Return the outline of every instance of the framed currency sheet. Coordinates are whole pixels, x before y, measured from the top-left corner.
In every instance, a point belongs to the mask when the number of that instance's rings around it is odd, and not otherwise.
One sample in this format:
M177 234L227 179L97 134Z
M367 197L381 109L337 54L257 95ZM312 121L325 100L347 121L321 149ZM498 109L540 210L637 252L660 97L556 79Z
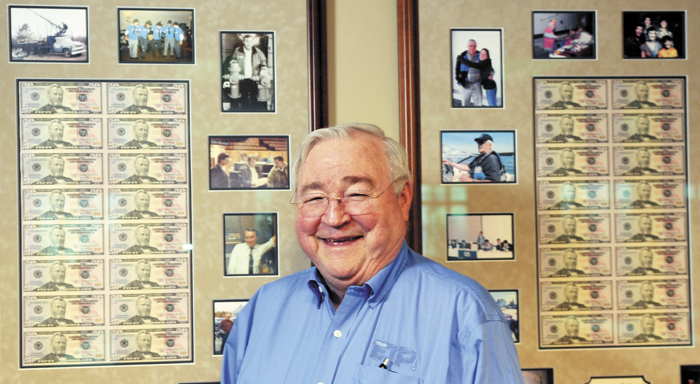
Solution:
M189 81L165 81L18 79L16 83L18 106L18 165L21 220L20 225L20 308L21 326L20 367L25 368L193 362L192 262Z
M539 300L539 347L543 349L562 348L640 347L690 345L692 341L692 321L689 266L689 226L686 190L688 186L686 132L687 110L685 77L628 78L621 77L601 78L597 77L571 78L536 77L533 82L535 110L534 118Z

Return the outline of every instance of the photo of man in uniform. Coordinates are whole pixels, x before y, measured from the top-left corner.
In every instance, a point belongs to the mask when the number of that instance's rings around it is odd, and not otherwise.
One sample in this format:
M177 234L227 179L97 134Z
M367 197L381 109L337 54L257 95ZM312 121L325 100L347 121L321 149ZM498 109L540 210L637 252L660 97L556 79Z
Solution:
M34 147L34 149L57 149L70 148L74 146L70 143L62 140L64 132L64 126L62 122L56 119L50 122L48 128L49 139L46 140Z
M49 160L49 175L46 176L35 182L34 184L65 184L75 182L71 178L62 176L64 172L65 160L59 155L53 155Z
M272 236L269 241L264 244L257 244L258 236L258 231L254 228L246 228L244 233L245 235L245 242L237 245L233 248L228 261L227 271L227 275L264 274L261 261L263 255L276 246L276 236Z
M641 215L638 220L639 233L631 237L630 241L642 242L651 241L660 241L661 239L657 236L651 233L652 227L652 222L651 218L647 215Z
M133 93L133 104L119 112L121 114L142 114L157 113L157 110L147 105L149 93L148 89L142 84L137 84L139 85L134 86Z
M140 119L133 123L133 135L134 139L130 141L119 147L121 149L141 149L158 148L158 144L148 141L149 129L149 124L144 120Z
M55 190L50 193L49 201L51 206L51 210L45 212L38 216L38 219L43 220L57 220L69 218L74 216L70 213L64 211L65 201L65 197L63 193L59 190Z
M640 109L656 107L658 106L654 103L648 101L649 93L649 87L645 81L639 81L635 86L636 99L628 104L625 108L630 109Z
M121 288L122 289L143 289L158 288L160 287L158 283L150 281L151 269L151 265L145 260L139 260L136 265L135 271L137 278Z
M639 275L660 274L661 271L653 267L653 261L654 257L652 251L648 248L644 248L640 250L638 257L640 266L631 271L626 275Z
M161 356L157 353L150 351L152 342L152 335L147 331L143 330L138 333L136 337L137 343L137 350L132 352L123 359L128 360L147 360L159 357Z
M637 194L637 200L633 201L629 206L631 208L654 208L660 205L650 200L651 192L651 187L648 182L644 181L639 181L636 186Z
M574 250L570 249L564 252L563 256L564 268L561 269L555 272L551 277L563 277L580 276L584 276L585 272L581 270L577 269L577 254Z
M560 188L560 192L562 200L552 206L552 209L559 209L563 210L574 209L580 209L584 207L583 205L575 201L576 191L576 186L569 182L565 182Z
M138 325L154 323L159 323L160 321L158 318L150 316L151 308L151 300L147 296L143 295L138 297L136 301L136 305L137 315L135 315L120 324L127 325ZM149 350L150 348L150 342L149 344Z
M660 173L654 169L649 167L650 163L650 159L651 155L649 150L645 148L640 148L636 153L637 166L631 169L625 173L625 176L635 176L652 175Z
M559 92L560 100L554 103L547 107L547 109L557 109L555 110L581 108L581 106L579 103L573 102L574 91L573 87L569 81L565 81L560 84L559 88Z
M566 319L565 321L566 335L560 338L555 342L558 344L575 344L588 342L588 340L582 337L578 336L579 328L579 320L572 316Z
M653 316L648 314L643 316L640 322L642 332L631 340L638 342L644 342L663 341L663 338L659 336L654 334L655 324L655 320Z
M588 308L583 304L577 302L578 296L578 288L575 283L568 283L564 289L565 298L566 300L555 307L554 310L566 310L566 311L582 309Z
M46 355L41 358L38 362L44 363L49 362L58 362L73 361L76 359L71 355L65 354L67 343L67 339L62 333L58 332L52 335L51 342L52 353Z
M577 223L576 219L572 215L568 215L563 218L562 223L562 228L564 233L556 238L549 243L569 243L584 242L585 240L581 237L576 235Z
M38 253L41 255L63 255L72 254L75 252L71 249L65 247L65 231L62 227L58 226L54 226L50 231L50 240L52 245L47 247L43 249Z
M658 140L655 136L649 135L650 121L648 117L644 115L640 115L636 118L635 125L636 129L636 133L630 136L623 140L623 142L639 142L654 141Z
M65 283L66 272L66 268L64 264L59 261L54 261L50 267L51 281L44 284L35 290L44 291L48 291L71 290L76 288L71 284ZM65 302L64 305L65 308Z
M51 302L50 306L51 308L52 316L46 319L39 324L42 326L63 326L76 324L71 320L65 318L66 308L66 303L63 299L59 297L55 297Z
M658 303L653 300L654 292L654 285L650 282L645 282L641 283L640 288L640 293L641 299L630 306L628 309L652 309L662 307L662 304Z
M567 148L561 151L560 157L561 163L561 167L550 173L549 176L570 176L581 175L584 173L579 170L574 168L575 160L575 153L571 149Z
M121 218L124 219L139 219L158 218L159 216L156 212L149 211L150 201L150 196L148 192L144 190L137 190L134 195L134 204L136 208L128 213Z
M33 113L63 113L72 111L72 109L68 107L62 106L63 99L63 95L64 91L60 85L54 83L48 87L47 92L48 103L37 110L33 111Z
M157 179L148 175L150 163L149 159L144 155L139 155L134 158L134 170L135 174L127 178L120 182L120 184L145 184L156 183L159 181Z
M143 225L139 225L134 232L136 244L119 253L122 254L137 254L156 253L160 251L156 248L149 245L150 241L150 230L147 226Z
M553 143L561 143L578 142L582 142L582 138L573 134L574 128L574 120L570 115L566 115L561 117L559 121L559 125L561 133L548 140L548 142Z

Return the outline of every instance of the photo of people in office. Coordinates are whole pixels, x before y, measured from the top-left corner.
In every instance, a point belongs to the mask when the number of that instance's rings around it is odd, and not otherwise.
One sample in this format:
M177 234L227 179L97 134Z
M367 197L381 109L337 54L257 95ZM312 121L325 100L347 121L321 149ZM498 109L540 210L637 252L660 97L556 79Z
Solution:
M532 13L533 43L533 59L597 59L596 39L597 35L596 11L579 11L575 12L557 11L536 11Z
M514 245L513 214L447 214L447 261L476 260L491 260L514 259Z
M248 190L252 189L261 190L289 190L290 186L289 141L289 136L245 136L209 136L209 146L210 190Z
M279 275L278 264L277 219L277 213L226 213L224 217L224 276Z

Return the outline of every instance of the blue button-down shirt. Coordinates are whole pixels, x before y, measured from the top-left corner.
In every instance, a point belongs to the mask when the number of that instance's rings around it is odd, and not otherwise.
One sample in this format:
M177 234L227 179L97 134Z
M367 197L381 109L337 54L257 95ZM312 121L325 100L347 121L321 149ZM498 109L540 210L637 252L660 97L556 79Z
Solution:
M221 383L255 383L259 384L302 383L408 383L523 383L516 350L506 320L488 292L475 281L446 268L410 250L405 243L396 259L362 286L351 286L336 311L330 301L321 277L315 267L262 286L238 315L225 345ZM379 368L380 364L388 358L387 369Z

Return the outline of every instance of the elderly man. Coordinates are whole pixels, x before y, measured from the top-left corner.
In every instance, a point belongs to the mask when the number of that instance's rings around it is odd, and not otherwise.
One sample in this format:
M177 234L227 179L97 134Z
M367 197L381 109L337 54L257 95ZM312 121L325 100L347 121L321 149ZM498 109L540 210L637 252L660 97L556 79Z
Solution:
M477 51L477 41L470 39L467 45L468 49L460 54L455 65L455 72L456 80L459 85L459 89L462 97L462 107L469 107L473 97L473 107L482 107L482 93L480 71L475 68L470 69L469 67L459 62L459 57L472 62L480 62L480 57Z
M580 276L584 276L585 272L581 270L577 269L577 254L573 249L569 249L564 252L563 256L564 268L557 271L555 273L552 277L563 277Z
M66 302L60 297L56 297L52 299L50 306L52 314L52 316L46 319L39 324L42 326L63 326L76 324L71 320L65 318L66 308Z
M556 306L554 310L566 311L582 309L588 308L583 304L577 302L578 296L578 288L575 283L568 283L564 288L565 301Z
M135 315L120 324L127 325L138 325L155 323L159 323L161 322L158 318L150 316L151 308L151 301L146 295L142 295L137 298L136 303L136 307L137 315Z
M660 303L653 301L654 291L654 286L650 281L646 281L640 284L640 293L641 299L630 306L626 309L651 309L663 307Z
M49 201L51 206L51 210L45 212L38 216L38 219L43 220L59 220L69 218L73 218L72 214L64 211L65 203L65 197L63 193L59 190L55 190L50 193Z
M576 235L577 223L576 218L570 215L568 215L563 218L562 223L563 234L554 239L551 243L573 243L586 241L581 237Z
M631 339L636 342L644 342L663 341L663 338L659 336L654 334L655 324L655 318L651 315L647 314L642 317L640 324L643 332Z
M55 255L53 256L62 255L72 254L75 252L71 249L65 247L65 230L60 226L54 226L50 231L50 240L52 245L47 247L43 249L38 253L41 255Z
M147 226L143 225L139 225L135 231L135 240L136 244L119 253L124 254L136 254L157 253L159 252L158 248L150 246L150 230Z
M135 271L137 278L133 281L120 288L123 289L145 289L158 288L160 287L158 283L150 281L151 267L150 263L145 260L139 260L136 265Z
M229 174L225 171L229 168L230 159L229 155L223 152L221 152L217 157L217 164L210 169L210 187L213 189L224 189L229 188Z
M158 218L159 216L156 212L149 211L150 201L150 196L148 192L144 190L137 190L134 196L134 202L136 209L132 210L122 217L122 219L137 219Z
M580 170L574 168L575 164L575 153L571 149L567 148L562 150L560 155L561 167L552 172L547 176L570 176L581 175L584 173Z
M148 141L149 130L149 126L147 122L141 119L139 119L134 123L133 128L133 135L134 139L126 143L119 147L121 149L143 149L158 148L159 146L155 143Z
M59 261L54 261L50 267L51 281L44 284L36 290L41 291L51 291L68 290L72 290L76 288L71 284L65 283L66 269L65 265Z
M40 108L31 113L62 113L72 111L72 109L68 107L62 106L63 98L63 90L61 86L55 83L48 86L47 93L48 103Z
M49 139L46 140L34 147L34 149L56 149L69 148L74 146L69 142L63 141L64 127L61 121L55 119L50 122L48 129Z
M565 325L566 335L557 340L555 344L575 344L588 342L588 340L582 337L578 336L579 330L579 320L572 316L565 319Z
M157 113L157 110L147 105L149 93L148 89L142 84L137 84L134 88L132 92L134 104L118 112L121 114L144 114Z
M651 194L651 187L648 182L644 181L639 181L636 187L637 193L637 200L633 201L629 206L631 208L652 208L659 207L659 204L655 202L650 200Z
M150 164L149 159L144 155L139 155L134 158L134 175L130 176L119 183L122 184L143 184L156 183L159 181L157 179L148 175Z
M505 169L497 152L493 150L493 138L488 134L483 134L475 139L478 145L479 155L467 165L463 164L455 163L448 159L443 159L443 164L468 172L460 176L460 181L465 182L497 182L506 181L503 176L505 175Z
M51 342L52 353L46 355L41 358L37 362L41 363L52 362L58 362L73 361L76 359L71 355L65 354L67 342L67 339L62 333L58 332L52 335Z
M637 132L623 140L623 142L639 142L654 141L659 140L654 136L648 134L650 126L650 121L648 117L644 115L639 115L636 119L635 125Z
M566 182L560 187L560 191L562 200L552 206L552 209L568 210L569 209L583 209L584 205L575 201L576 191L576 186L570 182Z
M373 125L353 124L314 131L305 139L292 167L293 203L296 207L296 234L302 249L316 266L263 286L239 313L225 347L221 383L348 383L369 380L384 382L390 375L397 382L456 383L524 383L508 323L489 293L475 281L446 268L410 250L404 240L413 193L405 150ZM273 370L261 361L275 362Z
M53 155L49 160L49 175L45 176L34 183L35 184L65 184L74 182L72 178L67 177L63 176L65 164L65 160L59 155Z
M582 142L582 139L580 137L573 134L574 128L575 126L573 118L569 115L565 115L560 119L559 123L561 134L555 136L547 142L554 143Z
M159 357L161 356L158 353L150 351L152 343L152 337L149 332L143 330L138 333L136 337L137 341L137 349L125 357L124 360L147 360Z
M244 232L245 238L245 242L236 245L233 249L228 260L227 271L227 275L264 274L272 273L269 270L265 271L263 269L262 256L267 252L276 246L276 236L272 236L265 244L257 244L259 234L255 228L246 228Z
M625 176L634 176L651 175L655 175L659 173L656 169L649 167L651 158L651 154L649 150L645 148L640 148L636 153L637 166L625 172Z
M657 107L655 103L648 101L649 93L649 86L643 81L638 81L635 87L636 99L625 106L625 108L632 109L639 109Z
M657 236L651 233L652 231L652 220L648 215L644 214L639 217L638 222L639 233L636 234L629 239L632 241L644 242L647 241L660 241L661 239Z
M577 108L581 108L580 104L572 101L573 99L574 91L573 87L569 81L565 81L560 84L559 89L560 100L547 107L547 109L556 109L556 110Z

